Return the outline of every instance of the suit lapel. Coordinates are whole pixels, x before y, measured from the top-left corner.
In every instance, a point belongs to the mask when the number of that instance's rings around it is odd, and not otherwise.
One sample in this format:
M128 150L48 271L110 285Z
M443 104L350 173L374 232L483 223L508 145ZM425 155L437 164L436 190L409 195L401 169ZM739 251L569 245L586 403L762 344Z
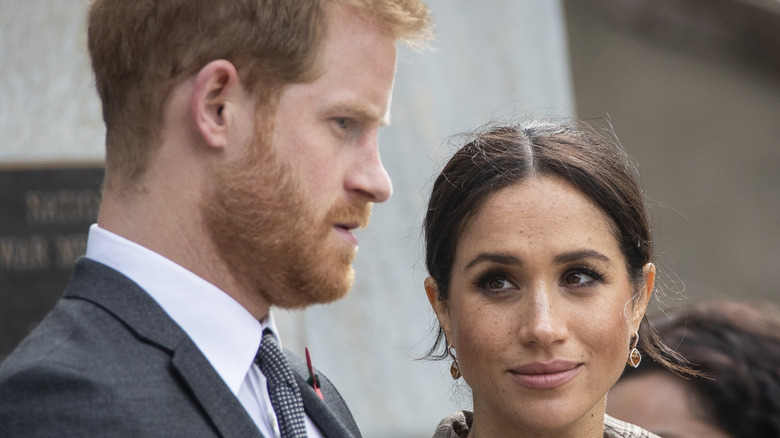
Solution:
M306 413L317 426L326 438L337 438L356 437L333 412L325 402L321 400L314 390L308 385L305 379L300 378L297 374L296 379L302 392L302 396Z
M325 400L322 400L308 382L309 374L305 361L288 350L285 350L285 356L292 369L303 398L305 412L316 425L326 438L362 438L353 418L341 396L329 381L317 371L318 379L321 384L321 390Z
M172 364L179 372L183 380L222 436L260 437L259 431L238 400L191 340L186 334L149 295L124 275L95 261L83 258L77 262L72 280L65 293L66 297L88 300L103 308L125 323L127 327L139 337L157 346L171 355Z
M175 349L172 360L173 366L177 368L181 375L222 435L228 437L239 436L244 437L261 436L259 431L238 400L228 388L210 364L192 342L188 341L183 343Z

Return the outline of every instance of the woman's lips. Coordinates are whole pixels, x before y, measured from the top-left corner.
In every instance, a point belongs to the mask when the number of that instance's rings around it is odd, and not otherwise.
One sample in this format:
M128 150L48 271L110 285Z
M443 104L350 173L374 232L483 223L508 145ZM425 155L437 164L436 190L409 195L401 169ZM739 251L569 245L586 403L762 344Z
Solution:
M545 363L531 363L509 370L512 377L520 385L530 389L552 389L563 385L571 380L580 372L582 364L577 362L563 361L562 360Z

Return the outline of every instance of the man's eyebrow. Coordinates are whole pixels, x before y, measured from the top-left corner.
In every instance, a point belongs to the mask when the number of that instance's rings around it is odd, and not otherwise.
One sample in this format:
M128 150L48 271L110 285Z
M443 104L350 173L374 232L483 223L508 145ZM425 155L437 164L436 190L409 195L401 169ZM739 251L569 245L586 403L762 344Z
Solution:
M335 113L339 113L367 120L378 121L381 126L386 126L390 124L390 116L389 111L383 115L378 112L375 108L358 101L348 101L340 103L328 108L328 112Z
M600 260L606 262L611 262L610 258L598 251L590 249L584 249L580 250L568 252L555 256L553 260L555 264L564 264L579 260L588 258L592 258Z

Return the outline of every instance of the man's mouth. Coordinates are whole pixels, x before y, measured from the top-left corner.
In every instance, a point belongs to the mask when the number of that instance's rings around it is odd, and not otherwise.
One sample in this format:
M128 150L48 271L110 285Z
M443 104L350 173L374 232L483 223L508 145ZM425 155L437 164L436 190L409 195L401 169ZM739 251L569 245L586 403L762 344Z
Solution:
M355 222L350 222L348 223L338 223L334 224L334 227L340 235L346 239L352 246L358 246L358 240L356 236L351 231L359 228L359 224Z

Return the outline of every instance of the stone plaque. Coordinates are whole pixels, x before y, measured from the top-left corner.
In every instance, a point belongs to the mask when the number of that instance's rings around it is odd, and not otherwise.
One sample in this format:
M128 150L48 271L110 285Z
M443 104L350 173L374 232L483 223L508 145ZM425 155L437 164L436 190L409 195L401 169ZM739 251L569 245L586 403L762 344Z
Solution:
M91 167L67 167L0 169L0 360L4 359L15 347L42 319L61 295L69 278L76 259L85 253L88 228L97 218L103 174L103 166L96 165Z

